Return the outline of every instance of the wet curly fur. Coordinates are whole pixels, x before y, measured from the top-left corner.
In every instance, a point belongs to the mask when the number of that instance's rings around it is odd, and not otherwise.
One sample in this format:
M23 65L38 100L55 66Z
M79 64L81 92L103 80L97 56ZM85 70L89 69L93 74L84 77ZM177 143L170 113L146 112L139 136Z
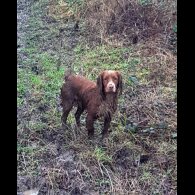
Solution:
M88 133L89 138L92 138L94 135L94 121L100 117L104 119L104 126L102 132L102 136L103 138L108 135L108 131L112 117L116 110L117 109L118 97L122 92L122 77L119 71L106 70L101 73L98 77L96 83L82 76L69 74L65 75L65 82L61 89L61 105L63 108L62 120L63 124L66 124L67 118L73 106L76 106L77 108L75 115L76 122L78 127L80 126L80 117L82 113L86 110L87 111L86 126Z

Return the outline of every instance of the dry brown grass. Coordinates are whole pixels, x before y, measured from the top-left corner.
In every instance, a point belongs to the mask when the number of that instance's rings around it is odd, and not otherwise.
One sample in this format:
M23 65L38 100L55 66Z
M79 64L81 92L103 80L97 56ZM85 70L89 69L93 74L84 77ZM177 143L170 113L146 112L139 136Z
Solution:
M176 129L176 74L176 66L177 60L175 56L167 49L157 46L154 41L143 44L139 44L135 47L134 52L131 53L131 58L139 57L142 59L141 63L137 66L135 74L137 78L141 80L141 85L133 89L133 93L136 96L130 97L130 106L128 104L129 116L137 116L133 113L136 108L138 113L142 113L143 115L148 116L146 118L150 119L150 125L154 124L158 124L163 121L171 126L172 131ZM136 115L140 117L135 119L135 121L139 122L144 120L144 123L146 123L147 119L142 119L142 116ZM135 97L135 102L133 101Z
M148 40L149 38L160 37L162 40L163 44L167 46L169 44L171 36L173 36L173 25L176 24L176 1L172 0L166 1L151 1L129 0L90 0L85 3L83 14L79 14L84 18L87 28L88 35L90 36L91 40L95 40L102 43L106 43L114 45L129 45L133 43L136 43L142 40Z

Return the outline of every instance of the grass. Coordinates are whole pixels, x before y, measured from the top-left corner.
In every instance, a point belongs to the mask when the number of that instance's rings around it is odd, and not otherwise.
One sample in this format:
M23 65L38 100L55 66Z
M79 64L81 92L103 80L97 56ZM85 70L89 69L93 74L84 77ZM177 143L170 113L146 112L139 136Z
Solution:
M91 45L86 36L82 37L76 47L72 47L63 49L54 44L59 42L58 29L62 27L69 17L69 11L62 12L56 9L65 9L67 5L75 15L79 10L73 1L66 1L66 5L61 1L52 2L49 8L47 0L34 2L31 7L32 14L28 22L25 38L26 46L18 50L18 64L17 97L18 117L17 140L18 180L18 191L24 191L28 188L40 187L40 194L46 194L53 190L54 194L63 193L116 194L177 194L177 166L176 162L177 140L173 135L177 132L176 109L176 56L168 49L153 39L128 46L122 45L115 47L106 43ZM74 62L71 67L75 73L82 74L90 79L95 81L100 71L107 69L120 70L123 76L124 88L123 93L119 100L118 110L112 120L110 137L105 141L104 148L99 142L99 136L102 126L102 121L97 121L95 125L96 139L92 142L88 141L85 125L85 114L81 119L81 127L79 131L75 126L74 111L68 118L69 127L65 130L61 128L59 102L58 98L63 81L64 73L69 68L67 63L57 67L59 56L58 51L59 49L69 61L68 52L74 56ZM68 40L66 44L70 43L72 38L64 33L62 39ZM22 182L24 178L32 185L23 187ZM48 17L56 19L54 23L48 21ZM139 1L144 5L150 1Z
M55 97L58 92L59 94L59 89L62 82L62 78L64 74L64 70L65 69L61 68L57 71L56 70L56 61L55 57L51 56L47 53L36 54L36 55L31 52L35 50L34 48L29 48L25 50L25 51L29 58L24 64L27 63L32 65L35 60L38 65L36 66L35 64L35 67L40 73L37 74L32 71L32 68L28 67L28 72L24 69L18 69L18 83L17 88L18 96L23 96L26 90L30 90L30 92L32 92L37 93L36 92L40 93L42 92L47 96ZM28 86L28 89L24 88ZM43 99L46 97L42 97Z
M159 52L159 48L151 48L150 42L146 45L139 44L135 47L127 48L122 47L115 48L104 45L88 49L88 46L78 45L76 49L75 49L77 56L74 66L75 73L81 73L89 78L94 80L100 71L106 69L114 69L119 70L122 72L124 84L124 92L122 97L119 101L119 108L125 107L126 111L124 114L119 111L113 121L115 125L112 132L108 143L109 153L114 155L116 149L121 147L120 143L123 144L122 148L131 145L127 148L136 148L133 153L139 155L141 155L146 152L152 156L153 160L150 162L142 164L136 171L139 176L135 179L136 183L135 185L138 192L142 193L147 190L147 194L161 194L168 189L169 177L173 182L177 182L175 176L169 176L176 174L175 170L176 156L172 156L176 151L176 141L171 139L171 132L175 131L176 125L175 117L176 117L174 109L169 108L169 104L173 104L176 91L176 84L174 79L175 71L175 57L170 53L163 54ZM117 191L117 188L109 189L110 191L123 194L131 192L132 189L127 184L123 186L123 190ZM105 159L105 153L102 153L102 150L98 148L93 163L102 161L102 155ZM162 156L166 156L169 160L165 160L166 168L156 160ZM154 134L143 133L142 135L138 132L145 130L146 133L149 128L154 129ZM153 49L154 53L149 55L141 55L143 53ZM110 164L117 167L116 164L116 160L111 159ZM131 163L132 157L122 163L126 164ZM161 103L166 104L166 102L168 107L161 107ZM135 124L129 127L129 120ZM124 124L119 120L124 117ZM146 121L145 125L139 125L140 123ZM141 146L138 150L136 142ZM156 150L156 152L150 154L152 150ZM115 183L113 177L112 175L113 183ZM111 184L108 181L109 188ZM160 125L164 123L164 127ZM164 139L168 136L168 140ZM158 140L156 141L156 135Z
M95 148L94 152L92 156L96 158L98 162L111 162L111 157L108 156L105 152L106 151L104 151L100 148Z

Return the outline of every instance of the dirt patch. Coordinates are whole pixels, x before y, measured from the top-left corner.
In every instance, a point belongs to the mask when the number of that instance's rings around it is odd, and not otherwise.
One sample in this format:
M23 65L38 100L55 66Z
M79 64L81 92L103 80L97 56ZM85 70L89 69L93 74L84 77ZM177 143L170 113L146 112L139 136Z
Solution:
M125 147L116 152L116 154L114 156L114 160L118 166L119 166L124 169L128 169L133 166L135 165L134 152L130 149Z
M52 155L51 156L49 152L44 153L41 158L43 159L43 161L41 165L38 169L39 170L38 175L39 176L18 176L18 191L21 192L31 189L38 188L39 190L39 194L47 194L52 191L56 194L63 194L68 192L68 191L72 193L75 191L76 187L72 187L74 179L75 181L79 175L79 173L77 167L77 162L75 159L75 152L72 150L67 150L64 152L58 153L56 148L54 144L54 148L53 149L50 145L50 152L55 153L55 148L57 153ZM76 186L77 182L75 182Z

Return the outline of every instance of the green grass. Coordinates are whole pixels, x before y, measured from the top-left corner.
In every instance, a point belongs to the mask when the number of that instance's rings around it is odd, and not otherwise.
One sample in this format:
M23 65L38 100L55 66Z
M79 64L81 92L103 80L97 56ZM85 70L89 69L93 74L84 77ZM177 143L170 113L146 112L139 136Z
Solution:
M77 56L76 61L74 67L75 72L80 72L78 71L82 68L83 72L85 72L87 77L91 79L95 79L99 73L101 71L107 69L119 70L119 71L131 74L132 72L136 70L136 66L140 63L140 58L136 58L128 56L127 56L132 50L132 48L114 48L102 45L103 46L98 46L93 49L88 49L87 45L83 47L79 44L75 50Z
M77 74L78 73L82 70L87 77L93 80L95 80L98 74L103 70L109 69L118 70L122 72L123 77L124 81L127 85L132 86L139 84L147 84L148 82L147 77L150 73L149 67L145 66L140 66L140 64L143 64L143 59L139 56L133 50L133 48L127 48L123 47L115 48L103 45L102 46L98 46L92 49L88 49L88 47L79 45L75 48L76 56L76 60L74 66L74 70ZM154 58L152 55L151 58L147 58L147 61L151 61L151 64Z
M173 26L173 32L176 33L177 33L177 24L176 22Z
M18 82L17 89L18 95L19 97L24 95L27 90L31 92L32 93L40 93L45 95L41 98L45 99L45 96L48 97L54 97L59 93L59 89L61 85L63 80L64 71L63 67L58 70L57 71L56 64L56 58L46 53L37 54L33 56L35 58L31 58L32 53L30 52L35 50L33 49L35 48L30 48L26 51L29 55L28 64L33 63L34 59L37 62L38 66L41 70L40 75L38 72L38 75L29 69L27 72L25 69L18 69Z
M111 162L112 160L112 158L107 154L106 153L103 149L96 147L92 155L92 157L97 158L95 159L99 162L105 163L103 162Z

